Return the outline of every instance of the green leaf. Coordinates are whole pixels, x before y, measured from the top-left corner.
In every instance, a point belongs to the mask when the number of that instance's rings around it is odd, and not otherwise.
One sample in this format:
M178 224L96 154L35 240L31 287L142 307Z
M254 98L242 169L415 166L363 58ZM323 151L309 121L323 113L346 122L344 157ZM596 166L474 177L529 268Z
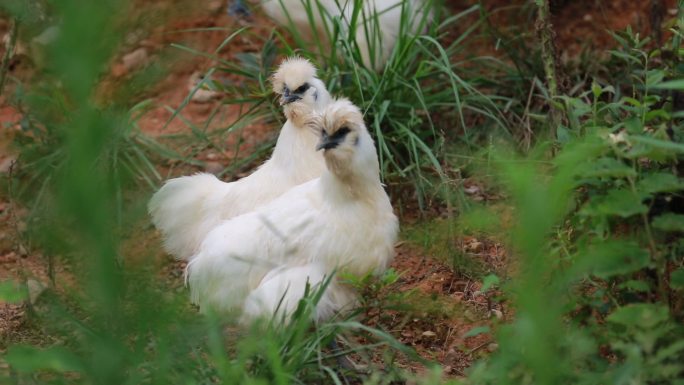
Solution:
M654 86L652 87L654 88L663 89L684 90L684 79L676 79L678 80L674 80L661 83Z
M635 107L642 107L643 105L643 103L639 100L634 98L628 97L623 97L622 101L627 104L631 105Z
M643 249L634 241L612 240L591 245L580 252L578 259L578 268L582 271L588 272L600 278L608 278L613 276L629 274L640 270L650 265L649 253Z
M78 357L64 348L60 347L53 347L43 350L27 346L11 346L6 356L6 361L16 370L22 372L32 372L40 370L53 370L59 372L77 372L82 371L82 365Z
M676 192L684 189L684 181L683 181L671 173L654 173L647 176L638 182L637 189L642 192L650 194L664 192Z
M620 178L635 177L637 174L635 170L624 163L614 158L605 157L596 160L596 161L589 164L588 169L582 171L582 176L589 177L607 177Z
M594 97L594 99L598 99L602 93L602 88L594 81L591 86L591 90Z
M646 82L646 86L649 87L656 87L660 85L665 76L665 75L664 71L660 70L652 70L647 73Z
M674 289L684 289L684 268L680 268L680 269L673 271L670 276L670 286Z
M559 125L557 128L556 135L558 142L562 143L562 144L570 142L572 138L572 137L568 128L564 127L563 125Z
M625 127L628 133L631 134L638 134L643 132L643 125L642 120L636 117L632 117L630 118L629 118L624 121Z
M487 291L494 286L499 284L500 280L498 276L494 274L490 274L484 278L482 286L480 290L483 293Z
M637 135L630 136L631 141L644 144L663 150L676 152L680 153L684 153L684 144L673 142L669 140L658 139L650 137Z
M630 291L637 292L649 292L651 288L649 284L643 281L637 280L629 280L618 285L618 288Z
M646 122L650 122L654 120L659 118L665 121L669 120L670 118L670 114L666 111L663 109L655 109L657 110L652 110L647 113L645 117Z
M664 231L673 232L684 232L684 215L669 213L657 217L652 220L652 226L657 229Z
M472 329L471 329L463 335L463 338L467 338L476 336L481 334L488 333L490 332L490 328L487 326L479 326Z
M27 293L24 287L20 283L12 281L2 281L0 284L0 302L17 303L22 301L26 299Z
M626 218L634 215L646 213L648 211L648 207L642 204L643 196L630 190L624 189L616 189L610 191L606 196L595 204L595 209L600 213L606 215L614 215Z
M628 327L635 327L645 329L649 329L659 324L668 320L669 316L667 307L661 305L649 304L633 304L619 308L607 317L608 321Z

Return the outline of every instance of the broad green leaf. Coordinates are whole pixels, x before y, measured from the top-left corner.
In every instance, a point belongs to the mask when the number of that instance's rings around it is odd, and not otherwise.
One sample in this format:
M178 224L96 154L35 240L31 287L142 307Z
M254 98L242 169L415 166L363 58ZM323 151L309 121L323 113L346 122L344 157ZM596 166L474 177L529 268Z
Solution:
M481 334L488 333L490 332L490 328L487 326L479 326L472 329L471 329L463 335L463 338L467 338L476 336Z
M599 201L595 205L596 210L600 213L606 215L614 215L626 218L634 215L646 213L649 209L641 202L644 198L641 194L632 192L631 190L623 189L616 189L611 191Z
M572 137L568 128L564 127L563 125L559 125L556 131L556 135L558 142L562 143L569 143L572 138Z
M82 365L78 357L64 348L60 347L54 347L43 349L19 345L21 346L12 346L7 353L6 360L15 370L22 372L31 372L41 370L53 370L59 372L77 372L82 370Z
M484 278L482 286L480 290L480 291L484 293L494 286L499 284L500 280L498 276L494 274L490 274Z
M684 189L684 181L670 173L653 173L640 180L637 185L637 189L642 192L649 194L664 192L676 192Z
M657 229L664 231L675 232L684 232L684 215L670 213L666 213L653 219L652 226Z
M684 153L684 144L673 142L669 140L658 139L650 137L638 135L634 135L629 137L633 142L642 143L663 150L676 152L680 153Z
M633 304L619 308L607 317L608 321L629 327L635 327L645 329L649 329L659 324L668 320L669 317L668 308L662 305L650 304Z
M640 270L650 265L649 253L640 247L635 241L612 240L591 245L578 253L578 268L582 271L588 272L600 278L608 278L613 276L629 274Z
M618 285L618 288L627 290L635 292L649 292L651 288L649 284L643 281L637 280L629 280Z
M647 113L645 117L646 122L650 122L654 120L655 119L659 118L665 121L669 120L670 118L670 114L666 111L663 109L655 109L657 110L652 110Z
M607 177L620 178L635 177L637 174L635 170L624 163L614 158L603 157L588 165L587 169L582 171L582 176L587 177Z
M13 281L2 281L0 284L0 302L18 303L26 299L27 293L23 285Z
M629 134L638 134L643 132L643 125L642 120L636 117L632 117L625 120L625 127L627 130Z
M661 84L661 83L665 76L665 74L663 70L652 70L647 73L646 84L647 87L653 87L658 85Z
M643 105L641 101L637 99L629 97L623 97L622 101L627 104L637 107L642 107Z
M670 286L675 289L684 289L684 268L680 268L680 269L673 271L670 276Z
M683 90L684 90L684 79L678 79L677 80L667 81L656 85L652 88L664 89Z

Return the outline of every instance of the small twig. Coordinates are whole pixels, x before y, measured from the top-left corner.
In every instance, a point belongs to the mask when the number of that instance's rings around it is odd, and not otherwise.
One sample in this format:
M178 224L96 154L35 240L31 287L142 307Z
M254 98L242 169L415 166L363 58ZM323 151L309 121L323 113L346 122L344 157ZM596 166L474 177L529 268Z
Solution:
M454 328L450 326L447 332L446 336L444 340L443 349L447 349L448 345L448 342L452 334L453 334Z
M534 94L535 83L533 80L530 85L530 89L528 95L527 101L525 107L524 114L523 112L524 120L525 128L526 128L524 136L526 151L529 151L534 133L531 127L530 117L530 113L532 98Z
M470 356L484 347L488 345L493 341L491 340L487 340L487 341L479 345L467 352L466 351L466 355Z
M11 58L12 58L16 43L18 32L18 22L16 18L12 18L11 23L9 34L9 40L7 44L6 50L3 56L2 62L0 65L0 96L2 94L6 80L7 75Z

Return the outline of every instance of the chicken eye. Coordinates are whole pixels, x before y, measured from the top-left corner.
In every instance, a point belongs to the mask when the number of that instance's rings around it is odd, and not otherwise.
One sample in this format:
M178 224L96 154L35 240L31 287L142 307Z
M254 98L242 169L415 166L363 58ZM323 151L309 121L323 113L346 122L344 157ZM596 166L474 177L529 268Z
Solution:
M351 131L347 126L343 126L341 127L331 136L335 139L342 139Z
M308 83L304 83L302 86L298 87L295 91L296 94L300 94L305 92L305 91L309 89L310 85Z

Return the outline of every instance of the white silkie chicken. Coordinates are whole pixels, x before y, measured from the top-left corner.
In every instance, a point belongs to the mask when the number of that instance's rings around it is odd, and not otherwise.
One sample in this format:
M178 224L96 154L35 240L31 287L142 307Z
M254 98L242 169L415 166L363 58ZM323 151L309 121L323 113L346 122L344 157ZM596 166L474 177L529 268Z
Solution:
M187 259L196 253L201 242L210 230L225 220L250 211L274 199L292 187L320 176L325 168L323 157L314 149L319 134L304 124L304 118L314 110L321 109L330 103L330 96L323 82L317 78L314 66L307 60L295 57L285 60L272 77L273 90L281 96L280 101L287 119L279 135L272 156L252 174L237 181L224 183L211 174L203 173L171 179L152 197L148 207L153 223L162 234L166 251L178 258Z
M365 67L377 71L383 70L399 37L400 33L417 33L420 28L425 28L431 17L425 17L427 0L360 0L363 7L358 13L358 17L354 19L354 0L266 0L261 3L266 14L280 25L295 28L306 37L310 38L316 33L321 40L326 38L325 25L332 29L331 20L337 18L341 20L343 30L341 36L347 36L349 29L353 28L352 33L358 46L362 61ZM234 0L234 4L229 7L229 12L235 14L248 14L243 0ZM405 7L405 15L402 21L402 7ZM311 14L307 11L307 7L311 8ZM320 14L326 15L324 20ZM352 19L356 20L352 26ZM309 18L310 14L313 20Z
M193 302L219 312L238 311L242 313L242 322L248 322L259 317L286 317L292 314L304 294L307 281L314 289L335 271L362 276L369 273L383 271L392 260L398 232L398 221L380 180L378 160L373 141L366 128L360 110L345 98L332 103L320 114L313 114L309 124L320 131L320 141L316 148L322 150L327 169L321 177L293 188L270 203L254 211L224 222L209 233L187 267L186 276ZM327 319L333 314L354 304L356 297L353 291L333 278L317 306L314 316L316 321Z

